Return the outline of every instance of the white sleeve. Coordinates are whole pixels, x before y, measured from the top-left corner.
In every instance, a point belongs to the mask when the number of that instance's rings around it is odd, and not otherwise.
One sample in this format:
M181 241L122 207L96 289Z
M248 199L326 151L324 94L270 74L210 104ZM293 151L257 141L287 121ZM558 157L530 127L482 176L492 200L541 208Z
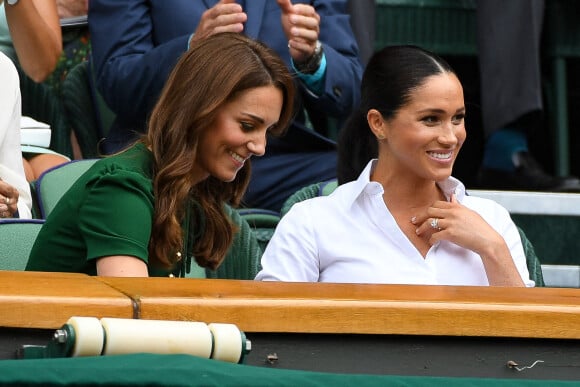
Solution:
M20 218L32 218L31 211L32 203L30 186L26 179L23 166L20 135L21 101L18 73L11 60L2 53L0 53L0 94L1 105L0 106L0 165L2 166L0 177L19 191L18 209Z
M510 217L507 228L503 231L502 235L504 238L512 256L515 265L526 287L535 287L535 282L530 277L527 265L527 261L523 247L523 245L520 234L515 223L514 224Z
M262 257L262 269L256 276L255 280L268 281L309 282L317 282L319 277L319 268L318 249L316 245L316 226L311 212L314 206L309 206L311 199L295 204L292 208L281 220Z
M520 234L516 225L513 221L507 209L494 202L495 210L491 211L495 214L490 218L486 219L496 230L504 239L511 254L514 263L526 287L535 287L535 281L531 280L527 265L527 261L524 250ZM486 214L481 214L486 218Z

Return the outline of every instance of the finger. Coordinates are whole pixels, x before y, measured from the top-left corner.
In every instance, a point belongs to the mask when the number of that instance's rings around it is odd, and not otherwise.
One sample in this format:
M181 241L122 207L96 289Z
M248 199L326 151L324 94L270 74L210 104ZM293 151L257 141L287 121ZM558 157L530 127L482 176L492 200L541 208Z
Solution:
M441 219L435 218L427 218L424 222L420 223L416 223L419 225L415 231L417 235L421 236L425 235L430 236L434 233L439 232L443 230L441 226Z
M292 10L297 16L300 15L312 18L316 20L318 25L320 21L320 17L313 6L306 4L297 4L293 6Z
M458 203L455 193L452 193L450 198L450 202L453 203Z
M278 5L281 9L283 13L292 13L293 11L293 6L290 0L276 0Z
M318 40L318 31L312 29L302 28L294 26L290 30L291 35L294 36L292 40L296 40L301 41L306 44L311 46L309 50L313 51L317 40Z
M311 16L304 16L296 14L290 16L290 20L295 27L300 27L306 29L312 30L319 31L319 21L315 18Z
M305 40L301 38L296 38L298 39L293 39L289 40L289 47L294 49L302 53L307 57L309 57L314 53L316 40L312 41L305 41Z

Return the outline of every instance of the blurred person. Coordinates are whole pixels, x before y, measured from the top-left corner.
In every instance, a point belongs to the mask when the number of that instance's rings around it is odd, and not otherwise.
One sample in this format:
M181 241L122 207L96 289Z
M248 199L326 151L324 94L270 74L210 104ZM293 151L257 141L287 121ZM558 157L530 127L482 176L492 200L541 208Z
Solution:
M544 113L544 106L542 98L541 43L545 4L545 0L483 0L477 2L477 23L478 57L480 73L482 118L486 140L479 178L480 186L487 189L500 189L538 191L580 192L580 180L575 177L563 177L553 176L544 171L540 164L530 152L527 138L540 129Z
M9 0L0 5L0 51L5 52L23 72L19 77L27 77L36 83L43 82L52 73L56 66L62 51L62 40L61 29L55 0L37 0L17 1ZM28 181L32 181L38 178L44 171L68 161L69 157L51 152L43 153L40 148L35 148L34 153L25 153L23 161ZM42 84L34 87L44 87Z

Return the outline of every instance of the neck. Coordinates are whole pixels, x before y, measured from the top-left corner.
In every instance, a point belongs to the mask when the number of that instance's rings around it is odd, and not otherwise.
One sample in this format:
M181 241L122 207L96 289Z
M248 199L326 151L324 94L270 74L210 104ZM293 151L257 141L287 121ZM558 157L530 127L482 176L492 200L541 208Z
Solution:
M389 172L389 169L381 168L377 166L376 170L371 175L371 180L379 183L383 186L385 203L401 208L420 208L430 206L435 200L445 200L445 196L438 186L435 181L418 178L412 178L407 174L395 173Z

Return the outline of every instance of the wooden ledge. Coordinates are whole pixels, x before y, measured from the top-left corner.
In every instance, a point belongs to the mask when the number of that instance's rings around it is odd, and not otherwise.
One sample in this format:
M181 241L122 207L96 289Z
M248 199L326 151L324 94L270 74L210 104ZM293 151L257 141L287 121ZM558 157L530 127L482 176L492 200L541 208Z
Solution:
M397 285L291 283L273 283L249 281L160 278L98 278L103 282L132 298L138 305L140 318L234 323L247 332L390 334L542 338L580 338L580 289L532 288L511 288Z
M40 328L55 329L63 326L71 316L84 316L133 318L133 300L92 277L82 274L29 272L11 271L0 271L0 327Z

